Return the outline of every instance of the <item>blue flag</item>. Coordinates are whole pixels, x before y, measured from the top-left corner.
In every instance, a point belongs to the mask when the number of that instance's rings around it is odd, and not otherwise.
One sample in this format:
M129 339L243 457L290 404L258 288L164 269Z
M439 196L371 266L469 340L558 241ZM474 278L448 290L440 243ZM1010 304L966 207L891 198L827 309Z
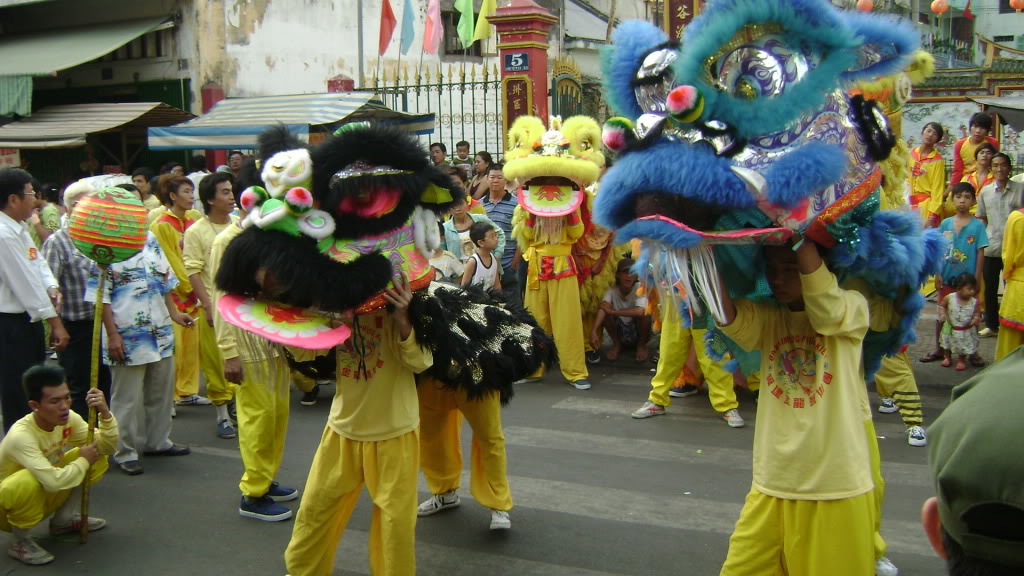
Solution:
M400 49L402 55L406 55L411 48L415 37L414 22L414 11L413 4L414 0L404 0L402 20L402 25L400 39Z

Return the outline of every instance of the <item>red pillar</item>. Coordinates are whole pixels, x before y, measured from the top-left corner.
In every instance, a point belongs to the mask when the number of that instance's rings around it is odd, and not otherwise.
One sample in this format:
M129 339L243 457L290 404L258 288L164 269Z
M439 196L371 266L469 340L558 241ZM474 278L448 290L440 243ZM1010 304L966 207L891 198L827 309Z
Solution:
M557 23L557 18L548 11L531 0L512 0L507 4L497 9L488 19L497 28L502 84L504 144L507 150L507 131L517 117L524 115L538 116L546 125L548 117L548 37L551 27Z
M202 114L207 114L214 105L226 97L222 88L219 84L212 82L207 82L201 89ZM207 159L207 169L211 172L215 171L218 166L223 165L227 163L227 152L224 150L206 150L205 155Z

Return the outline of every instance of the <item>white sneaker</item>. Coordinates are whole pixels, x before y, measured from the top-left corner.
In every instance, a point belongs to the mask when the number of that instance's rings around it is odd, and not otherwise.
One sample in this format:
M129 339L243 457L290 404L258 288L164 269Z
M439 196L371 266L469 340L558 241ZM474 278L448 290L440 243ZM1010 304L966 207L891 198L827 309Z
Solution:
M197 394L193 394L188 396L178 398L174 403L179 406L200 405L210 405L213 403L208 398Z
M875 576L898 576L899 572L896 566L886 557L882 557L876 561Z
M889 397L882 397L878 409L879 413L889 414L897 412L898 408L893 399Z
M726 421L729 427L736 428L740 428L746 426L744 421L736 409L732 409L722 414L722 418Z
M491 509L491 513L490 530L506 530L511 528L509 512Z
M908 441L909 446L922 447L927 445L926 435L923 427L919 426L913 426L907 429Z
M417 511L417 515L422 517L432 515L447 509L456 507L460 505L460 498L456 492L453 490L445 493L432 495L431 497L419 505Z
M664 415L666 412L665 407L648 401L640 408L632 413L632 417L636 419L643 419L659 415Z
M998 331L985 327L978 331L978 336L981 338L985 338L997 336Z
M27 565L41 565L50 563L54 560L54 556L40 546L30 537L15 541L10 544L8 551L9 556L18 560Z
M64 522L56 521L52 518L49 524L49 532L51 536L57 536L70 533L76 533L80 532L81 526L81 515L75 515L69 520ZM91 532L99 530L105 527L106 523L104 519L92 516L88 516L88 531Z

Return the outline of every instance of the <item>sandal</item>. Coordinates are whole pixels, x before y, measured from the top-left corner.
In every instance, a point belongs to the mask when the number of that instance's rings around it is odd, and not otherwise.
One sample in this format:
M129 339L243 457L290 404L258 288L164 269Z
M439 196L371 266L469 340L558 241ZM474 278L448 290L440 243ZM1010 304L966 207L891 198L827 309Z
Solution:
M979 355L973 355L975 356L970 356L968 360L971 366L976 367L983 367L987 364Z
M960 360L956 363L955 370L958 371L962 371L966 370L966 364L964 361Z
M940 365L947 368L951 366L952 364L951 360L948 358L944 358Z
M930 353L920 358L919 357L919 362L924 363L928 363L938 361L944 358L942 354L934 351Z

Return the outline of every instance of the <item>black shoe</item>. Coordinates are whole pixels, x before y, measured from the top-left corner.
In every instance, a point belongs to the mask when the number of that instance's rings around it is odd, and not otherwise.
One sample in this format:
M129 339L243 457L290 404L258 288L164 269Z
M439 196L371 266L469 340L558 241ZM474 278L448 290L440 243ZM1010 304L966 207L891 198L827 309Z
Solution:
M300 404L304 406L312 406L317 404L320 387L319 385L315 385L312 389L304 393L303 394L300 400Z
M145 452L146 455L151 456L181 456L190 454L191 450L188 446L173 444L171 447L160 451Z
M118 466L123 473L130 476L140 475L144 473L144 469L143 468L138 460L131 460L119 463Z

